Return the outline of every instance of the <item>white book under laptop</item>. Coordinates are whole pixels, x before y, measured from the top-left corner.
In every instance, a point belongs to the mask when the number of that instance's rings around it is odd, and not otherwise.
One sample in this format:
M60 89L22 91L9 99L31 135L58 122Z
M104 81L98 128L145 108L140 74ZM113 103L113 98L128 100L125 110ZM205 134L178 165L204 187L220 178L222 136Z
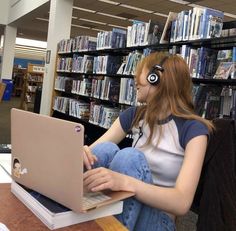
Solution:
M12 193L30 209L48 228L52 230L91 220L103 217L121 213L123 206L123 201L118 201L108 205L89 211L85 213L76 213L52 201L48 198L42 198L41 194L41 200L37 197L37 193L35 192L33 197L30 193L33 190L27 190L17 183L14 180L11 185L11 189Z
M89 198L83 191L83 174L84 170L83 165L84 128L81 124L21 110L17 109L12 109L11 114L11 130L12 152L12 159L11 163L13 180L12 185L12 192L51 229L67 226L73 224L90 220L105 216L117 214L122 212L123 204L122 200L133 195L133 193L127 192L114 192L110 191L102 192L98 195L89 194ZM50 211L29 193L29 190L33 190L41 195L51 199L56 202L73 211L64 211L57 213ZM85 198L89 200L89 205L84 205Z

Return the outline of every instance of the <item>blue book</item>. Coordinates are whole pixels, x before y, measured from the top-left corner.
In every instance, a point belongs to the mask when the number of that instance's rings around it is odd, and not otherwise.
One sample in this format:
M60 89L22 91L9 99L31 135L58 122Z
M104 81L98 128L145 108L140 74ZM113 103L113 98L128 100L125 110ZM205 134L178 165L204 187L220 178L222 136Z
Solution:
M221 11L215 10L216 9L205 8L203 11L203 16L201 18L202 21L199 23L201 24L200 27L201 29L200 34L200 38L207 38L207 35L209 23L211 18L213 17L221 19L223 19L224 15L225 14Z
M232 58L232 62L236 62L236 47L233 47Z

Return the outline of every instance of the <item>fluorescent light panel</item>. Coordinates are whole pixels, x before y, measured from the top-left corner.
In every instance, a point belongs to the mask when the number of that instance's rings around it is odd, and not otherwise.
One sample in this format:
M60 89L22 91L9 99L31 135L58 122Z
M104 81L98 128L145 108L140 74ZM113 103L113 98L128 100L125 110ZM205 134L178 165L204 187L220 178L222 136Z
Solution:
M101 32L99 31L105 31L97 28L91 28L91 30L97 31Z
M168 15L157 12L154 12L153 14L164 17L168 17Z
M96 13L96 11L85 8L77 7L73 7L73 9L79 10L92 13Z
M49 19L37 17L36 19L42 21L47 21L48 23Z
M106 3L113 5L119 5L121 3L117 2L108 0L98 0L98 1Z
M125 29L127 29L127 27L125 27L117 25L111 24L107 24L108 26L120 28Z
M91 27L82 26L74 24L71 24L71 26L85 29L91 29Z
M147 13L152 13L155 11L152 11L144 9L137 7L136 7L129 5L125 4L121 4L118 6L122 6L122 7L135 10Z
M191 7L195 8L193 7L202 8L208 8L210 7L205 7L200 5L194 4L189 4L187 5Z
M122 17L118 16L105 13L101 12L96 12L96 14L97 14L110 17L124 20L127 20L127 18Z
M83 18L79 18L78 20L83 21L94 23L96 23L102 25L106 25L107 23L97 21L93 20L91 20Z
M229 17L236 18L236 15L229 13L225 13L224 11L224 15Z
M15 44L17 45L21 45L26 46L35 47L46 48L47 46L47 42L37 40L33 40L29 39L19 38L17 36Z
M186 5L190 3L190 2L182 0L169 0L169 1L181 4Z

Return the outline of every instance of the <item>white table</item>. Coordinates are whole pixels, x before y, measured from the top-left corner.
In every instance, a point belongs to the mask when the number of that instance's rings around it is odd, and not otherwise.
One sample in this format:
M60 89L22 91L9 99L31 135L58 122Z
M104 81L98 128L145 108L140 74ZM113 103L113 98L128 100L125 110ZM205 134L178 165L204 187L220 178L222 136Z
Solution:
M11 174L11 154L1 153L0 154L0 183L11 183L12 180L10 176L8 175Z

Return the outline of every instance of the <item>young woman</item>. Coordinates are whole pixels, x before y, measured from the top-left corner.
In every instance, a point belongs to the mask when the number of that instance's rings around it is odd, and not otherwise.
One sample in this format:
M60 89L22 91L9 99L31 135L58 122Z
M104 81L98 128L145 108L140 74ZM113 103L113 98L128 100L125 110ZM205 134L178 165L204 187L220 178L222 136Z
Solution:
M211 123L195 114L192 99L192 82L187 64L179 55L168 55L162 52L155 52L143 59L137 66L136 75L137 99L143 105L129 108L121 114L108 131L89 147L84 146L84 165L89 170L84 173L84 184L87 189L94 192L108 189L116 191L121 190L134 192L135 196L125 200L123 213L116 217L130 230L149 230L175 230L175 220L176 216L185 214L190 208L199 179L207 145L208 136L213 128ZM133 134L133 146L120 150L117 145L131 130Z

